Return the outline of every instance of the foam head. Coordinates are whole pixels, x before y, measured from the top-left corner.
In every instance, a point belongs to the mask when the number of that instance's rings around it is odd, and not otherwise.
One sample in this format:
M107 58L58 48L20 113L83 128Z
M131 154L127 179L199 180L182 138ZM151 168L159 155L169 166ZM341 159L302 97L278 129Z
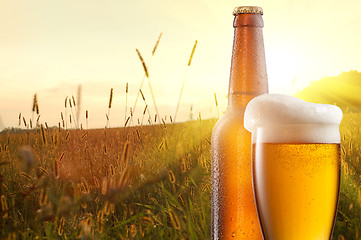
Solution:
M252 99L246 107L244 119L244 125L247 130L252 132L253 136L262 133L263 142L306 143L340 143L339 125L342 119L342 113L341 109L334 105L309 103L297 98L291 96L279 94L264 94ZM254 136L252 141L256 142Z

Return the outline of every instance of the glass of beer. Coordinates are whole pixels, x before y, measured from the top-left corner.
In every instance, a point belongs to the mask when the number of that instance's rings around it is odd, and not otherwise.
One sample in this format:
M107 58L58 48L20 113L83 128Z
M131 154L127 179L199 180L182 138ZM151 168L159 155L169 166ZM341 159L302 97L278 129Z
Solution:
M252 133L252 156L253 186L257 209L264 240L327 240L331 239L334 224L336 216L340 182L340 138L339 127L342 117L341 109L333 105L309 103L290 96L277 94L267 94L254 98L246 107L244 127Z

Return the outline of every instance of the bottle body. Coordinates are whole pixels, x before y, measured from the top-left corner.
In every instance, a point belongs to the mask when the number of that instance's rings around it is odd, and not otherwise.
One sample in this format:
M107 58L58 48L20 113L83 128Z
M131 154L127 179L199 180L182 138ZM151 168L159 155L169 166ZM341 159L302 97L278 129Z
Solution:
M244 129L243 124L244 109L236 109L228 108L226 112L217 122L212 133L212 153L211 151L212 159L212 239L236 239L263 240L262 236L253 195L251 169L251 133ZM244 102L248 102L255 96L247 96L242 98Z
M251 133L246 130L243 126L244 111L249 101L257 96L268 92L268 88L265 61L262 31L263 23L261 14L245 13L235 15L234 25L235 29L229 89L228 96L228 106L226 112L217 122L212 133L211 151L212 161L212 239L234 239L263 240L259 222L254 197L252 183L251 150Z

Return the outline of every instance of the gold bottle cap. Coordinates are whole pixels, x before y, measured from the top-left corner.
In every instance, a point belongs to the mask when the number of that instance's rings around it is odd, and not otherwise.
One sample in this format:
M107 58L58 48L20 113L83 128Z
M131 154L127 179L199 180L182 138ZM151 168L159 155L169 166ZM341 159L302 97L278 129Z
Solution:
M259 14L263 15L263 9L261 7L251 6L239 6L234 9L233 14L235 16L239 14Z

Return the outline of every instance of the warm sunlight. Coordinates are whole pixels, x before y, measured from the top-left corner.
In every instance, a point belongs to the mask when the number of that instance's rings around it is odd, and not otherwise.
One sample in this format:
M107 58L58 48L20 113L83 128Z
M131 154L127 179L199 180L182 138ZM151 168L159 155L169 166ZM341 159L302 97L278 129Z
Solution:
M342 5L334 1L288 1L284 0L270 1L261 0L240 2L235 0L215 1L170 2L166 0L138 1L133 2L110 0L105 3L90 0L68 1L56 1L36 0L31 2L23 0L11 1L0 1L2 6L0 10L0 78L1 90L0 113L0 127L15 127L20 112L28 119L30 114L33 95L38 94L42 122L46 121L53 127L61 121L60 112L64 110L64 99L68 96L76 95L78 86L82 85L82 102L80 118L85 118L85 110L89 111L89 127L104 127L106 122L107 104L110 89L114 88L113 113L109 124L114 127L125 125L125 113L130 114L129 106L133 105L144 74L143 68L135 49L139 49L146 64L149 64L153 48L159 34L163 34L149 68L150 79L161 116L174 115L185 74L187 74L176 120L183 121L188 120L190 115L212 118L223 112L227 104L227 94L233 34L233 7L240 5L260 5L264 10L264 39L270 92L294 93L308 85L312 81L316 81L325 76L336 76L345 71L361 69L360 54L361 33L353 29L361 29L361 17L358 11L361 7L361 2L346 0ZM143 91L151 113L156 113L147 83ZM187 63L195 40L199 40L191 66L187 71ZM145 103L141 101L136 113L141 115ZM219 109L215 107L214 92L217 96ZM130 87L126 98L125 90L127 82Z
M295 85L297 77L304 68L302 66L305 61L295 48L290 45L284 45L282 46L278 46L267 50L267 64L268 76L270 88L270 92L277 92L287 94L291 94L295 91L297 86Z

